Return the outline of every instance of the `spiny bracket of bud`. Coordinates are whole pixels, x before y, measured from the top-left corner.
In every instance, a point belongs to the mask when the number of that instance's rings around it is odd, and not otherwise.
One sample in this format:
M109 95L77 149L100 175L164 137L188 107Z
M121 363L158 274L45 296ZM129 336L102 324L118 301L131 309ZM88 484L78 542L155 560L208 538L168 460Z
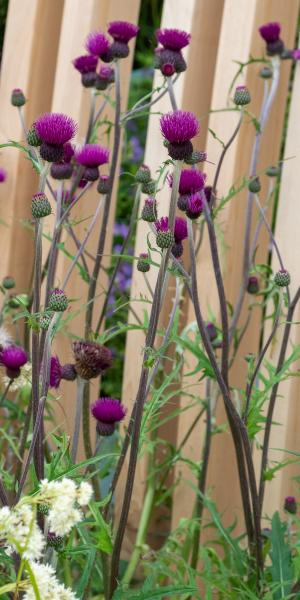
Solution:
M27 141L30 146L34 147L38 147L41 145L42 141L38 135L34 125L32 125L32 127L28 130L27 135Z
M185 158L185 163L189 165L193 165L198 163L205 162L207 159L207 154L205 151L201 151L193 150L193 151L190 156Z
M50 324L54 313L46 312L39 317L39 322L40 328L44 330L48 330Z
M47 197L44 193L38 193L33 195L32 199L32 203L31 207L32 211L32 216L36 219L44 218L45 217L50 215L52 211L50 202L49 201Z
M5 276L2 281L2 287L7 290L11 289L15 287L16 283L14 278L10 276Z
M235 91L234 98L234 103L238 106L243 106L248 104L251 102L251 98L250 93L247 87L242 85L243 86L238 86Z
M51 292L49 300L49 309L55 312L62 312L66 310L68 306L68 299L64 291L58 288L56 288Z
M274 283L279 287L285 287L289 285L291 280L291 279L290 275L288 271L284 269L281 269L275 274L274 279Z

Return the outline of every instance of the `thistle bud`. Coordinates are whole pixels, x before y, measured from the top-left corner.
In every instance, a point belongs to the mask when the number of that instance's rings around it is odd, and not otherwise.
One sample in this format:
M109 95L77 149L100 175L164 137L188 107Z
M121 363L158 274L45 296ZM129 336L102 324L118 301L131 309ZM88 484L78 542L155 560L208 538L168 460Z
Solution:
M2 283L2 287L7 290L14 288L16 284L14 278L10 276L7 276L3 278Z
M31 207L32 211L32 216L36 219L44 218L52 213L51 205L47 197L44 193L36 193L32 198L32 203Z
M255 276L251 276L248 278L247 291L250 294L257 294L259 291L259 281L257 277Z
M49 308L55 312L63 312L67 309L68 305L68 299L64 291L58 288L56 288L51 292L49 300Z
M149 259L149 254L147 253L141 253L139 256L139 258L137 264L137 269L138 271L146 273L147 272L150 270L150 265L148 261Z
M34 125L32 125L32 127L28 130L27 135L27 141L29 145L33 147L37 147L41 145L42 141L38 135Z
M250 93L246 86L238 86L235 91L234 98L234 103L238 106L242 106L246 105L250 103L251 99Z
M270 177L276 177L281 174L280 173L281 170L279 166L269 166L266 170L266 175L268 175Z
M26 99L24 94L22 90L18 88L17 88L13 90L11 96L11 104L16 107L21 107L26 103Z
M105 175L101 175L103 176L100 176L97 187L97 191L101 194L107 195L106 194L110 191L111 185L111 184L109 176Z
M204 151L198 151L194 150L191 154L190 156L185 158L185 163L189 165L193 165L201 162L205 162L207 159L207 153Z
M145 165L141 165L137 171L135 177L136 182L143 184L146 184L150 182L151 180L151 173L149 167Z
M142 210L141 217L144 221L149 222L155 222L157 219L157 206L155 198L150 197L146 199Z
M249 181L248 188L251 193L259 193L261 189L261 185L259 177L255 176Z
M156 188L156 183L154 180L150 179L148 182L144 182L142 185L142 192L151 196L155 194Z
M264 79L268 79L272 78L273 73L271 68L266 66L262 68L259 73L259 76Z
M288 271L284 269L281 269L275 274L274 279L274 283L279 287L285 287L289 285L291 280L290 275Z
M293 496L287 496L284 501L284 510L291 514L295 515L297 512L297 505L296 498Z

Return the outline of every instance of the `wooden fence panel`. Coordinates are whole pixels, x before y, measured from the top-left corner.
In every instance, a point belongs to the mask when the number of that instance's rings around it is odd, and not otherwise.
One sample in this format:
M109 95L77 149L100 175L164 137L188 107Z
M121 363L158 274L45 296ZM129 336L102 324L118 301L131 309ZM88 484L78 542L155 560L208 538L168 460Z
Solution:
M38 114L50 110L62 11L64 3L62 0L11 0L9 4L1 68L0 100L1 122L1 144L11 140L21 141L25 138L16 108L10 104L11 89L19 87L23 90L28 101L24 108L25 121L30 124ZM0 217L9 227L1 225L0 246L1 257L0 272L0 279L7 274L13 274L16 279L18 292L27 290L30 281L33 256L32 234L20 221L31 216L31 197L37 186L37 178L30 164L18 150L8 148L1 150L1 165L7 170L8 176L7 181L0 188ZM47 65L47 76L45 76L45 65Z
M280 192L276 224L275 235L284 263L291 274L291 282L290 289L292 298L299 286L300 274L298 243L299 238L300 218L298 207L299 187L298 168L300 168L300 154L299 150L300 128L298 113L300 98L300 68L297 64L295 74L288 123L284 156L287 160L283 164ZM284 459L292 459L296 457L280 450L300 452L299 439L300 416L299 409L299 377L291 377L280 384L277 397L277 401L273 419L274 425L271 433L270 444L271 451L269 455L270 461L269 466L275 466L276 461L280 462ZM298 496L298 486L292 478L299 475L299 465L289 466L277 472L274 479L266 484L266 494L264 508L266 514L270 515L283 508L284 498L289 495ZM300 307L298 302L293 318L294 324L286 356L290 355L294 347L300 343L299 323L300 319ZM268 358L276 365L283 329L283 324L278 331ZM275 272L279 267L276 256L273 256L272 266ZM294 371L299 371L300 364L299 360L290 367Z
M121 19L136 23L138 18L140 4L139 0L122 3L118 0L102 2L95 0L89 0L85 2L84 11L81 0L66 0L61 33L61 40L58 57L52 110L57 111L64 111L71 115L80 125L78 141L83 142L88 122L90 95L90 90L82 87L79 75L71 65L72 59L83 53L85 39L90 31L101 29L105 30L109 22ZM69 330L73 335L81 337L84 333L84 326L86 294L87 287L74 271L66 289L68 296L75 299L74 307L79 313L76 318L72 320ZM90 219L86 220L94 214L100 198L95 186L84 195L82 202L79 202L71 217L79 223L75 228L76 235L79 239L83 239ZM64 398L70 398L57 406L60 423L67 427L67 431L72 431L75 413L75 406L74 399L75 391L70 395L70 384L61 387L61 391ZM131 42L131 53L129 58L121 62L121 85L122 111L126 108L133 54L133 45ZM110 257L118 179L116 178L113 195L104 255ZM94 326L99 316L103 300L103 286L105 290L107 278L102 270L97 292L97 298L94 314ZM92 233L87 248L95 256L101 225L101 215ZM60 255L58 263L57 276L57 283L62 282L71 261L63 255ZM71 359L70 339L65 336L59 339L59 354L66 360ZM74 254L77 250L73 241L65 236L67 250ZM113 120L113 111L109 104L104 114L108 120ZM95 380L92 387L92 397L96 399L98 392L98 381ZM109 263L109 258L105 258L102 266L107 267ZM106 145L107 139L100 136L100 143ZM98 105L101 105L101 98L98 98ZM87 261L91 269L91 260ZM118 162L117 173L119 169Z
M192 39L188 52L188 68L175 85L175 91L178 107L187 110L194 110L199 116L209 110L213 72L208 62L207 55L214 64L223 6L223 0L213 0L213 2L179 2L174 13L174 2L165 0L161 27L176 27L192 33ZM123 399L130 413L136 394L138 382L137 375L141 367L144 336L142 332L129 332L127 339L123 388ZM129 555L134 541L139 514L142 508L147 470L147 456L139 460L126 537L124 541L124 556ZM145 162L151 169L153 176L157 176L156 171L167 157L159 129L159 116L156 114L149 117ZM142 296L150 300L150 296L142 275L134 267L131 294L132 301ZM145 242L149 227L144 221L139 221L137 231L135 249L135 256L146 249ZM170 197L168 185L158 194L159 216L167 215ZM176 438L176 426L173 422L160 430L159 436L175 444ZM171 286L161 318L161 323L166 323L171 308L174 291L174 283L171 279ZM151 540L156 543L155 535L162 534L162 530L170 525L158 517L151 530ZM166 96L156 104L155 112L165 113L171 110L170 99ZM158 272L153 266L147 276L153 290ZM146 304L134 302L134 308L141 318ZM120 490L117 496L117 511L122 498L122 490L123 476L120 483ZM206 139L201 130L199 138L199 143L202 148ZM140 349L139 364L131 359L136 355L137 347ZM156 74L154 81L154 89L161 80L160 74ZM167 361L164 368L168 369ZM199 56L204 59L199 61ZM173 399L172 405L177 400Z
M224 106L227 92L237 68L233 60L246 62L249 56L261 56L263 52L263 44L257 31L259 25L267 21L278 20L283 24L283 36L288 46L292 46L296 28L298 4L289 4L289 14L280 1L242 2L227 0L225 4L219 46L212 103L212 109ZM214 488L213 497L217 500L218 508L225 513L225 523L231 523L234 515L240 511L239 488L237 480L233 447L228 432L213 437L208 482L208 488ZM241 279L241 260L244 234L243 230L246 192L240 194L227 206L222 216L222 229L225 235L225 243L228 248L221 256L229 301L235 304ZM239 176L248 174L252 146L254 135L252 125L245 123L241 129L237 140L231 148L224 162L218 186L218 196L222 197ZM283 70L281 86L272 111L262 144L258 169L263 169L269 164L278 160L285 107L287 84L290 65L283 65ZM209 249L206 238L200 253L198 274L199 290L205 317L208 318L207 308L211 307L216 313L219 324L219 311ZM257 312L250 331L241 346L236 365L231 373L231 384L235 386L245 386L245 354L256 351L259 343L259 313ZM174 526L178 522L179 518L192 513L194 500L187 482L187 467L179 467L183 480L174 495ZM237 116L228 114L211 114L208 126L224 140L229 139L237 120ZM251 92L252 98L250 109L256 115L259 111L262 92L257 75L259 67L247 69L239 83L245 83ZM187 458L200 459L200 450L204 437L204 422L194 429L185 454ZM220 146L216 140L209 136L206 147L209 160L216 164L220 153ZM193 418L190 411L181 415L179 428L182 438ZM265 261L267 254L267 237L263 234L260 239L258 257ZM223 406L219 403L216 417L219 424L226 422ZM206 170L212 179L213 167L209 164ZM190 305L188 321L193 320L193 310ZM240 320L243 324L245 318L245 309ZM279 126L274 128L274 118ZM235 25L233 29L232 25L233 14ZM189 361L189 369L194 362ZM264 181L263 190L267 189Z

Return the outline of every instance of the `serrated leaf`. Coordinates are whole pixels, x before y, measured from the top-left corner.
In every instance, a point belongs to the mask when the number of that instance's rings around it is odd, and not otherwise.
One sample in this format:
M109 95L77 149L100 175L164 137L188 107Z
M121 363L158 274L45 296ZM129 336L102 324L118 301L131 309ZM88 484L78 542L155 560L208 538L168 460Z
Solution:
M289 546L286 541L285 534L287 525L281 522L280 517L277 511L272 518L272 527L270 535L271 546L270 555L272 563L270 570L274 584L278 584L274 590L273 596L274 600L282 600L286 599L291 591L291 587L293 579L293 572L291 560L291 551Z

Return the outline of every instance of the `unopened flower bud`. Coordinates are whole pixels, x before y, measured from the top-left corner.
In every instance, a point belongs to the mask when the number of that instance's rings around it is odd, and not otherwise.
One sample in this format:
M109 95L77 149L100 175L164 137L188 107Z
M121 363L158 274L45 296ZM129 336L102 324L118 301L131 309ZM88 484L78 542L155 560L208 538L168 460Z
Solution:
M41 145L42 141L38 135L34 125L32 125L32 127L28 130L27 135L27 141L29 145L33 147L37 147Z
M66 310L68 306L68 299L64 291L58 288L55 288L51 293L49 299L49 308L55 312L62 312Z
M234 103L238 106L242 106L246 105L250 103L251 99L250 93L246 86L241 85L243 86L238 86L235 91L234 98Z
M280 166L269 166L266 170L266 175L268 175L270 177L278 177L276 176L280 175L280 170L281 172Z
M261 189L261 185L259 177L255 176L249 181L248 188L251 193L259 193Z
M190 156L185 158L185 163L189 165L198 164L196 163L205 162L207 159L207 153L204 151L200 151L194 150L191 154Z
M291 514L295 515L297 512L297 505L296 498L293 496L287 496L284 501L284 510Z
M3 288L7 290L14 288L16 284L14 278L10 276L7 276L3 278L2 283Z
M271 68L266 66L262 68L259 73L260 77L264 79L268 79L272 78L273 72Z
M146 198L142 211L141 216L142 219L147 222L155 222L157 219L157 206L155 198L148 197L150 198Z
M36 219L44 218L52 213L51 205L47 197L44 193L38 193L33 195L32 199L32 203L31 207L32 211L32 216Z
M105 195L110 191L111 185L110 179L109 176L105 175L101 175L103 176L100 176L97 187L97 191L101 194L105 194Z
M151 173L149 167L146 165L141 165L137 171L135 177L136 182L143 184L148 183L151 179Z
M156 183L154 180L150 179L148 182L144 182L142 185L142 192L151 196L155 194L156 188Z
M289 285L291 280L290 275L288 271L284 269L281 269L275 274L274 279L274 283L279 287L285 287Z
M17 88L12 91L11 100L11 104L16 107L21 107L26 103L26 99L24 94L22 90L18 88Z
M259 291L259 281L257 277L253 275L248 278L247 291L250 294L257 294Z
M139 256L139 258L137 264L137 270L144 273L149 271L150 269L150 265L148 261L149 259L149 254L147 253L141 253Z

